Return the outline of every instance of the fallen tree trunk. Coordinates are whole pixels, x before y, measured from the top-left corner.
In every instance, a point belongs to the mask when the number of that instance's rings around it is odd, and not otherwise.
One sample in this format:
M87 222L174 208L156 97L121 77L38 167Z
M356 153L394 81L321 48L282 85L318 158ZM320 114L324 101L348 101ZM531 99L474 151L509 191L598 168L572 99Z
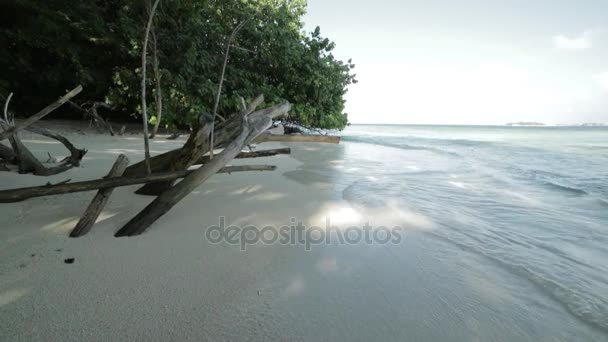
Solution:
M185 177L194 172L196 170L184 170L180 171L159 173L149 175L137 176L125 176L61 184L48 185L6 190L0 190L0 203L9 203L22 201L30 198L96 190L110 188L142 184L158 181L165 181L174 180ZM272 171L276 169L276 166L268 165L245 165L241 166L227 166L220 169L217 173L226 173L254 171Z
M251 158L268 157L283 154L291 154L291 148L280 148L276 149L263 150L250 152L242 152L237 155L234 159L246 159ZM209 156L202 156L197 162L197 164L204 164L210 161Z
M260 136L254 140L254 143L273 142L305 142L326 143L339 144L341 138L337 136L310 135L274 135L266 134Z
M242 113L240 134L219 154L208 163L204 165L186 177L182 181L160 195L133 218L115 234L116 237L131 236L138 235L144 232L149 226L166 213L176 204L184 198L197 187L218 171L239 154L244 147L271 126L273 117L286 114L290 108L290 104L287 102L280 105L264 110L247 114L247 109Z
M108 201L114 189L113 187L111 188L104 188L99 190L72 231L70 235L73 238L82 236L88 233L91 229ZM106 178L120 177L124 172L129 162L128 158L125 155L121 154L117 159Z
M24 121L6 130L0 134L0 141L1 141L11 136L19 130L24 129L30 126L34 123L41 119L55 110L64 104L77 95L81 92L83 88L79 85L55 102L41 110L41 111L29 117Z

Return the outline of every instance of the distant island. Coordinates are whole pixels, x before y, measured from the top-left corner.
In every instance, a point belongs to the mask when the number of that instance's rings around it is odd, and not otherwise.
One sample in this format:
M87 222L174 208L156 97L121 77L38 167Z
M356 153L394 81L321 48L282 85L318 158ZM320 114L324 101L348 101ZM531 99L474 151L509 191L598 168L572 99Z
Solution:
M580 125L582 126L589 127L597 127L608 126L608 124L606 123L584 123Z
M544 123L536 122L517 122L513 123L508 123L505 125L510 126L545 126L545 124Z
M548 125L544 123L536 122L515 122L511 123L504 124L507 126L546 126L569 127L607 127L608 123L589 123L567 124L550 124Z

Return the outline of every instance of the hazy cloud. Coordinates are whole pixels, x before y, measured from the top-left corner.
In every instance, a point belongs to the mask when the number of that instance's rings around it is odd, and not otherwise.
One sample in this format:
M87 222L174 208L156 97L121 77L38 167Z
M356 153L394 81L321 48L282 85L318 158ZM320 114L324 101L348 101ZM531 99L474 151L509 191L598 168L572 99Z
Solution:
M576 37L570 37L563 35L557 35L552 38L554 46L559 49L566 50L585 50L589 49L593 47L595 41L607 31L604 29L591 29L589 30L585 30L580 36Z

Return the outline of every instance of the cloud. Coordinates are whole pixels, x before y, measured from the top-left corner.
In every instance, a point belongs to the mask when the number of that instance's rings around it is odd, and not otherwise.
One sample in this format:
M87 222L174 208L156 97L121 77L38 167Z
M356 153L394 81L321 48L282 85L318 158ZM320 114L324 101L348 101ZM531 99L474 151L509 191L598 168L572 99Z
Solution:
M554 46L558 49L565 50L586 50L592 48L596 40L605 33L606 33L606 29L590 29L584 31L580 36L571 38L564 35L557 35L552 38Z
M601 72L603 73L599 73L593 76L593 78L598 85L605 90L608 91L608 72Z

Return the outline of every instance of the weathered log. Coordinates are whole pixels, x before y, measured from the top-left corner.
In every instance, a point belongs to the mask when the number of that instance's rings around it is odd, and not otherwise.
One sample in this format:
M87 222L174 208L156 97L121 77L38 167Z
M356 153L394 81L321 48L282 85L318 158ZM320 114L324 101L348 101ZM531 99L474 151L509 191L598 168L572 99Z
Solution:
M16 132L22 129L25 129L52 112L81 92L83 88L79 85L58 100L43 109L39 112L29 117L24 121L6 130L0 134L0 141L1 141L11 136Z
M70 235L73 238L80 237L88 233L91 229L107 203L114 189L115 188L104 188L99 190L72 231ZM125 155L121 154L117 159L106 178L119 177L123 174L129 162L128 158Z
M334 136L310 135L272 135L266 134L260 136L254 140L255 143L272 142L305 142L326 143L339 144L340 140L340 137Z
M183 170L181 171L158 173L150 175L134 176L127 176L108 178L70 183L30 187L24 188L4 190L0 190L0 203L9 203L22 201L30 198L96 190L149 183L149 182L173 180L186 177L196 170ZM219 170L218 173L226 173L254 171L272 171L276 169L276 166L268 165L245 165L241 166L226 166Z
M251 158L268 157L283 154L291 154L291 148L277 148L279 149L259 150L261 151L243 152L239 153L234 159L244 159ZM209 156L203 156L198 160L197 164L204 164L210 161Z
M290 104L286 102L269 111L265 110L248 114L244 112L241 118L241 127L239 135L218 155L209 162L193 172L182 180L182 181L160 195L133 218L114 235L118 237L139 235L144 232L149 226L166 213L176 204L184 198L197 187L218 171L239 154L241 150L260 134L271 126L273 117L287 113L290 108Z

